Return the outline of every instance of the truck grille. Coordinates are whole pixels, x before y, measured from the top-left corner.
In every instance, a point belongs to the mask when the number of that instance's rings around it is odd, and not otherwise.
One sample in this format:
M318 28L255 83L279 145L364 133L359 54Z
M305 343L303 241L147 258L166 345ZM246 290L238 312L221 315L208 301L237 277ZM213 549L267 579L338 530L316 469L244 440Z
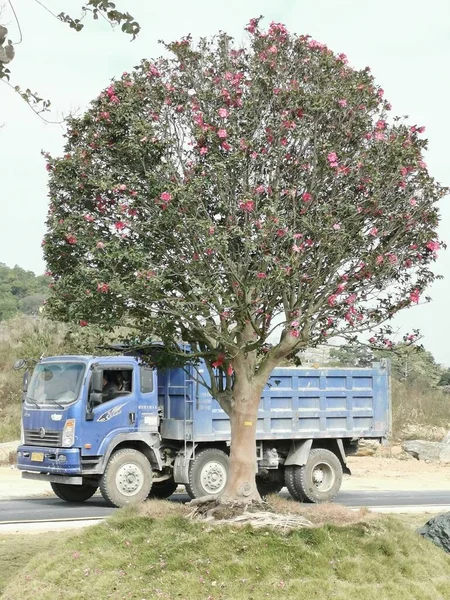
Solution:
M25 445L29 445L49 447L60 447L61 445L62 431L45 430L44 436L41 437L42 430L30 430L24 430L24 437Z

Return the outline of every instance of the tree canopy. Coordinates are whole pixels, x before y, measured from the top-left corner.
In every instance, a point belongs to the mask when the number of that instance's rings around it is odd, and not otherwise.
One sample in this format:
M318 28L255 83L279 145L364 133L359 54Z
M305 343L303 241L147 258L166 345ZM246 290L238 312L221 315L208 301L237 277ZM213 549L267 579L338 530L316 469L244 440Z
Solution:
M354 340L360 331L378 329L371 342L388 346L389 321L399 310L419 302L435 276L431 268L439 248L437 202L445 191L430 175L422 155L428 143L422 136L424 128L390 115L391 106L368 69L353 70L344 54L337 54L308 36L291 35L282 24L272 23L265 32L256 18L247 25L248 42L239 48L225 32L194 44L190 36L166 45L170 57L143 61L138 67L116 79L94 99L84 116L69 119L64 156L47 158L50 177L50 207L43 250L54 281L48 310L59 319L113 326L120 322L134 326L141 336L157 335L172 349L181 338L191 344L193 354L205 356L210 373L221 368L224 377L211 378L211 392L231 415L233 436L233 415L256 414L263 385L278 361L304 347L313 347L337 335Z
M27 271L17 266L10 268L0 262L0 321L5 320L13 316L19 312L32 315L37 313L48 295L49 290L48 287L50 280L47 276L37 276L31 271Z

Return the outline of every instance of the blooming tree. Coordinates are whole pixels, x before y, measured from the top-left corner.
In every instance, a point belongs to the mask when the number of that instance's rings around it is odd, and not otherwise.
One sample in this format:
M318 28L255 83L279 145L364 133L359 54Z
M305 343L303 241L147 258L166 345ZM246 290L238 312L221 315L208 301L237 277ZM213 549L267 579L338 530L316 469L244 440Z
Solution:
M259 499L254 480L256 419L262 391L272 370L285 358L336 336L355 338L361 331L377 329L372 342L389 344L384 326L398 310L416 303L435 276L430 267L439 248L437 201L445 191L429 174L421 155L426 147L422 127L408 126L403 119L389 117L390 106L367 68L359 71L349 67L345 54L337 54L310 37L291 35L283 25L274 23L264 32L257 18L248 24L249 42L239 49L225 32L194 45L189 37L166 46L170 57L144 61L130 73L125 73L98 96L83 116L69 119L65 155L57 159L47 155L50 178L50 207L43 250L54 282L48 309L59 319L113 326L120 323L135 327L141 336L158 335L175 353L178 340L189 342L194 356L203 356L211 376L211 392L231 419L230 473L222 501Z

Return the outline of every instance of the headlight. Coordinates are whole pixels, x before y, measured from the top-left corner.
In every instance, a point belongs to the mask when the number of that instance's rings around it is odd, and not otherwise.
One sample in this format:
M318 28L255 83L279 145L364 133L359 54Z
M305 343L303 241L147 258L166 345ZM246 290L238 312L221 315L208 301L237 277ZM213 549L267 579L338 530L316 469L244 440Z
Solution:
M68 419L65 423L62 436L62 447L70 447L74 444L75 434L75 419Z

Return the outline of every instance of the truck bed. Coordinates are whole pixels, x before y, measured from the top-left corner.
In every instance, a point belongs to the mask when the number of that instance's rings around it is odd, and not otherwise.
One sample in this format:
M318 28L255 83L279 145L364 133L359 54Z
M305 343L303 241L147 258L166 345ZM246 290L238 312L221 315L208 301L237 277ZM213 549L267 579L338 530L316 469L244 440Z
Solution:
M274 370L264 389L258 414L257 429L257 439L361 438L384 438L390 433L390 383L389 362L376 363L370 368L278 368ZM194 381L182 369L171 369L160 376L159 402L164 412L161 432L163 437L176 440L215 441L228 441L230 437L230 422L228 416L211 396L205 387ZM205 371L200 367L201 376L205 376Z

